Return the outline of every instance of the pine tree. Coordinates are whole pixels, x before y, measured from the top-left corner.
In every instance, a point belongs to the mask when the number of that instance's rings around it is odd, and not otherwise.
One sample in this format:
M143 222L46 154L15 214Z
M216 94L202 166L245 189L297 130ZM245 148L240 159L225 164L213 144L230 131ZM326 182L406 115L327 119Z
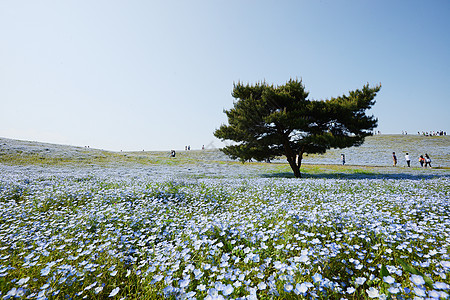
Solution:
M235 99L234 107L228 110L224 110L228 118L229 125L222 125L213 134L219 139L236 141L235 145L227 146L221 150L233 159L239 158L243 162L252 159L262 161L284 155L292 168L295 177L301 177L300 168L303 156L307 153L324 153L331 148L342 148L362 145L365 137L370 135L377 124L377 119L373 116L367 116L365 112L375 104L374 98L380 89L381 85L370 88L368 84L360 90L350 91L349 94L327 100L309 100L307 92L301 80L290 79L286 84L279 86L268 85L264 82L252 85L239 83L234 84L232 95Z

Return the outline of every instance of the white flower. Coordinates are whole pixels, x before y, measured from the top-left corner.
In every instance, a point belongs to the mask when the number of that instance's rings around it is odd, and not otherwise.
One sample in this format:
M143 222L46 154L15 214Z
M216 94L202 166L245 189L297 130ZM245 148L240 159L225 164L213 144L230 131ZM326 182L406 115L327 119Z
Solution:
M366 279L365 277L358 277L355 279L355 283L358 285L363 285L365 283Z
M179 286L180 288L184 288L188 286L190 282L190 279L187 277L185 278L184 279L179 281Z
M440 297L440 293L437 291L433 290L429 292L429 296L434 299L439 299Z
M299 284L301 283L297 283L294 291L296 295L302 294L307 292L308 288L306 284L305 283Z
M266 289L267 285L263 282L260 282L257 287L258 287L259 290L263 290Z
M95 288L94 292L95 290L95 294L97 294L103 290L103 286L98 286L100 287Z
M217 281L217 282L214 283L215 289L218 289L216 290L220 291L224 290L225 286L222 282Z
M370 298L378 298L380 296L379 292L376 288L372 287L371 287L367 290L366 291L367 293Z
M413 290L416 295L421 297L425 297L426 295L425 290L421 288L417 287L416 286Z
M222 292L224 296L227 296L233 293L234 289L232 285L230 284L229 284L225 286Z
M391 287L387 290L392 294L396 294L400 292L399 288L393 287Z
M164 278L164 276L160 274L156 275L154 275L153 278L155 282L158 282Z
M410 278L411 282L412 282L417 285L421 285L425 284L425 282L422 276L413 274Z
M165 294L168 294L172 292L174 288L170 285L166 286L163 290L164 295Z
M48 266L46 267L45 268L41 270L41 276L47 276L49 273L51 269L52 268Z
M45 290L41 290L38 294L37 296L39 300L39 298L44 298L45 296Z
M29 281L30 277L25 277L27 278L23 278L19 280L17 284L19 285L23 285L27 283Z
M7 298L11 297L15 297L17 293L17 289L16 288L12 288L5 296L4 298L6 299Z
M346 291L346 293L351 294L355 292L356 290L356 289L352 287L348 287Z
M286 283L284 286L284 290L288 293L292 291L293 289L293 285L289 283Z
M274 268L279 269L281 269L283 265L280 261L276 261L275 263L274 261Z
M120 288L119 287L115 287L117 288L113 289L109 295L109 297L114 297L119 292Z
M450 268L450 261L441 261L441 263L442 267L446 268Z
M194 275L196 280L200 279L203 275L203 271L202 273L199 269L194 269Z
M389 284L393 284L395 281L395 279L391 276L385 276L383 279L383 281Z
M435 282L434 284L434 288L437 289L450 289L450 286L448 284L441 282Z
M322 281L322 275L318 273L315 273L312 278L314 282L314 283Z
M301 255L298 260L300 261L298 262L302 262L305 263L309 261L309 257L306 255Z

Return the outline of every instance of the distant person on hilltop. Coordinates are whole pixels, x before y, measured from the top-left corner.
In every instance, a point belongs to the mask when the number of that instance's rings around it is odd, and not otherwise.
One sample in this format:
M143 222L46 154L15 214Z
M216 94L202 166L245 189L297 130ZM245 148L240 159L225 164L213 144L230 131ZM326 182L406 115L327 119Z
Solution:
M397 164L397 158L395 152L392 153L393 163L394 168Z
M408 153L406 153L405 158L407 165L407 167L410 167L410 158Z

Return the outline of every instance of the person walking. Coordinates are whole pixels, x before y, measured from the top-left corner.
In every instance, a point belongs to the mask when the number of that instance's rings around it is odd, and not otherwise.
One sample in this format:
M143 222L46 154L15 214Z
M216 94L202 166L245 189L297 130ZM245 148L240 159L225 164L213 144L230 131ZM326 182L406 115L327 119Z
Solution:
M395 167L397 164L397 158L395 153L394 151L392 155L393 161L393 166Z
M431 164L431 160L428 154L426 152L425 157L425 167L427 167L427 164L430 168L432 167Z
M410 167L410 158L408 153L406 153L405 158L407 165L407 167Z
M424 167L425 159L422 154L421 156L420 154L419 160L419 164L420 162L421 167Z
M345 161L346 163L345 159L345 155L343 154L341 154L341 157L342 165L345 165Z

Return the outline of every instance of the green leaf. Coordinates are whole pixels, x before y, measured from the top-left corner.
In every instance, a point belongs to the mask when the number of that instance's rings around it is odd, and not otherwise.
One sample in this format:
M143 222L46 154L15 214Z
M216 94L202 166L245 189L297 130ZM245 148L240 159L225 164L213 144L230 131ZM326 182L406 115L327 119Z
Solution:
M404 270L410 273L417 275L419 275L418 270L413 267L413 266L402 259L400 258L396 258L397 262L401 265Z
M383 264L381 268L380 275L382 277L384 277L389 276L389 273L385 265Z
M422 276L425 282L425 285L430 288L433 288L433 283L432 279L427 276L415 268L410 264L403 260L404 259L396 258L397 262L402 266L404 270L408 272L413 274Z

